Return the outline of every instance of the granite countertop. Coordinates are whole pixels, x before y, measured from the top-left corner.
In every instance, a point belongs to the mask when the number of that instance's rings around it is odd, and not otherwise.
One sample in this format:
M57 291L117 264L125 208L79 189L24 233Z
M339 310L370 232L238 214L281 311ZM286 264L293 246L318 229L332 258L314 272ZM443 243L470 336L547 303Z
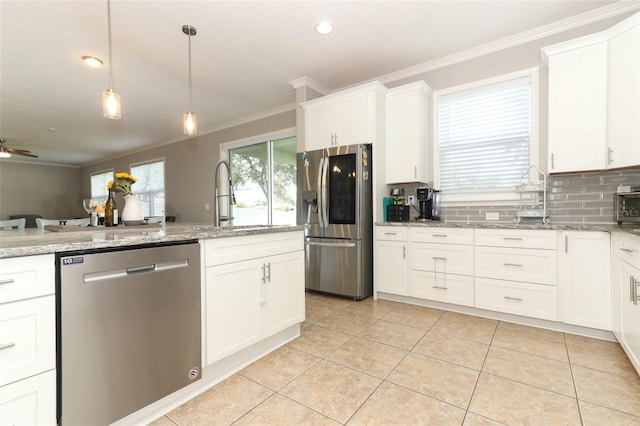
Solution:
M0 258L8 258L77 250L126 246L142 244L230 237L260 234L264 233L285 232L305 229L307 226L283 225L277 225L222 227L216 227L210 224L174 224L170 223L159 227L151 227L147 230L140 227L134 227L130 229L124 226L120 226L113 228L100 227L72 232L54 232L37 229L31 229L0 231Z
M635 228L628 225L623 228L613 224L520 224L503 222L493 223L475 223L453 222L429 221L408 221L406 222L375 222L379 226L431 227L467 228L474 229L512 229L535 230L566 230L589 231L622 232L640 236L640 231L636 231L640 226Z

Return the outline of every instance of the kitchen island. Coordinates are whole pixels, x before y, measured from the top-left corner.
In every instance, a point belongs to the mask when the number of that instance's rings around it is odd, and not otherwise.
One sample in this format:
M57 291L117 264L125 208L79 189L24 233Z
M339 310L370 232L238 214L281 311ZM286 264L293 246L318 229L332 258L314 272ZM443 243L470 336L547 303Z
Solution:
M56 289L56 254L98 249L110 250L131 247L150 247L178 242L198 241L200 249L200 296L202 359L202 378L167 396L119 420L116 424L146 424L209 388L249 364L300 335L300 325L304 320L304 263L303 226L272 226L216 227L205 224L167 224L162 226L101 228L56 232L33 229L0 231L0 282L6 283L0 286L0 322L8 326L0 329L0 342L11 343L3 352L3 364L0 368L0 405L10 420L24 424L56 424L56 306L60 303ZM35 318L31 325L19 320L26 316Z

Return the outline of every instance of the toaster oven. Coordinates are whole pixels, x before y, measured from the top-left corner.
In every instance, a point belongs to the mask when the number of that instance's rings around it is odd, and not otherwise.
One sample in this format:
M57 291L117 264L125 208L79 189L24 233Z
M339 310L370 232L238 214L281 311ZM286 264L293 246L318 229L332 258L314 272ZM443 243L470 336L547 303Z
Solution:
M631 192L620 192L614 194L614 215L619 226L626 222L640 222L640 188L634 187Z

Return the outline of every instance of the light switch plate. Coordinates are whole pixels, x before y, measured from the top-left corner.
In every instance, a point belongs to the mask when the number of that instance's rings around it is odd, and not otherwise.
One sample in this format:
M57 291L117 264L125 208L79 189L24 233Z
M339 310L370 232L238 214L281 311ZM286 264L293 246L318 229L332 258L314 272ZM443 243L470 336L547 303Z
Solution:
M486 212L486 220L499 220L499 212Z

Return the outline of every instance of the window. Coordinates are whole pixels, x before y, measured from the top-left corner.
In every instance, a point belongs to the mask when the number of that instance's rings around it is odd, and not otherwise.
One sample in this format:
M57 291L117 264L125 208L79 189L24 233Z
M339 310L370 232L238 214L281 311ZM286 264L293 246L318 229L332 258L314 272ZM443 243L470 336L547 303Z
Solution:
M222 148L230 148L228 151L236 200L236 204L233 208L234 225L275 224L296 224L296 139L293 135L293 129L268 136L226 144Z
M131 166L131 175L135 177L137 181L132 187L133 192L140 195L144 217L155 216L165 216L165 198L164 175L164 160L155 161Z
M113 170L106 172L102 172L91 174L91 199L98 203L106 201L108 197L108 191L107 186L108 182L113 180L114 176Z
M515 187L521 184L523 174L528 179L529 165L537 163L537 141L534 130L537 126L535 110L538 99L532 94L537 93L537 75L534 69L523 72L436 93L434 97L436 108L435 126L437 173L436 184L442 192L444 201L495 201L516 199Z

